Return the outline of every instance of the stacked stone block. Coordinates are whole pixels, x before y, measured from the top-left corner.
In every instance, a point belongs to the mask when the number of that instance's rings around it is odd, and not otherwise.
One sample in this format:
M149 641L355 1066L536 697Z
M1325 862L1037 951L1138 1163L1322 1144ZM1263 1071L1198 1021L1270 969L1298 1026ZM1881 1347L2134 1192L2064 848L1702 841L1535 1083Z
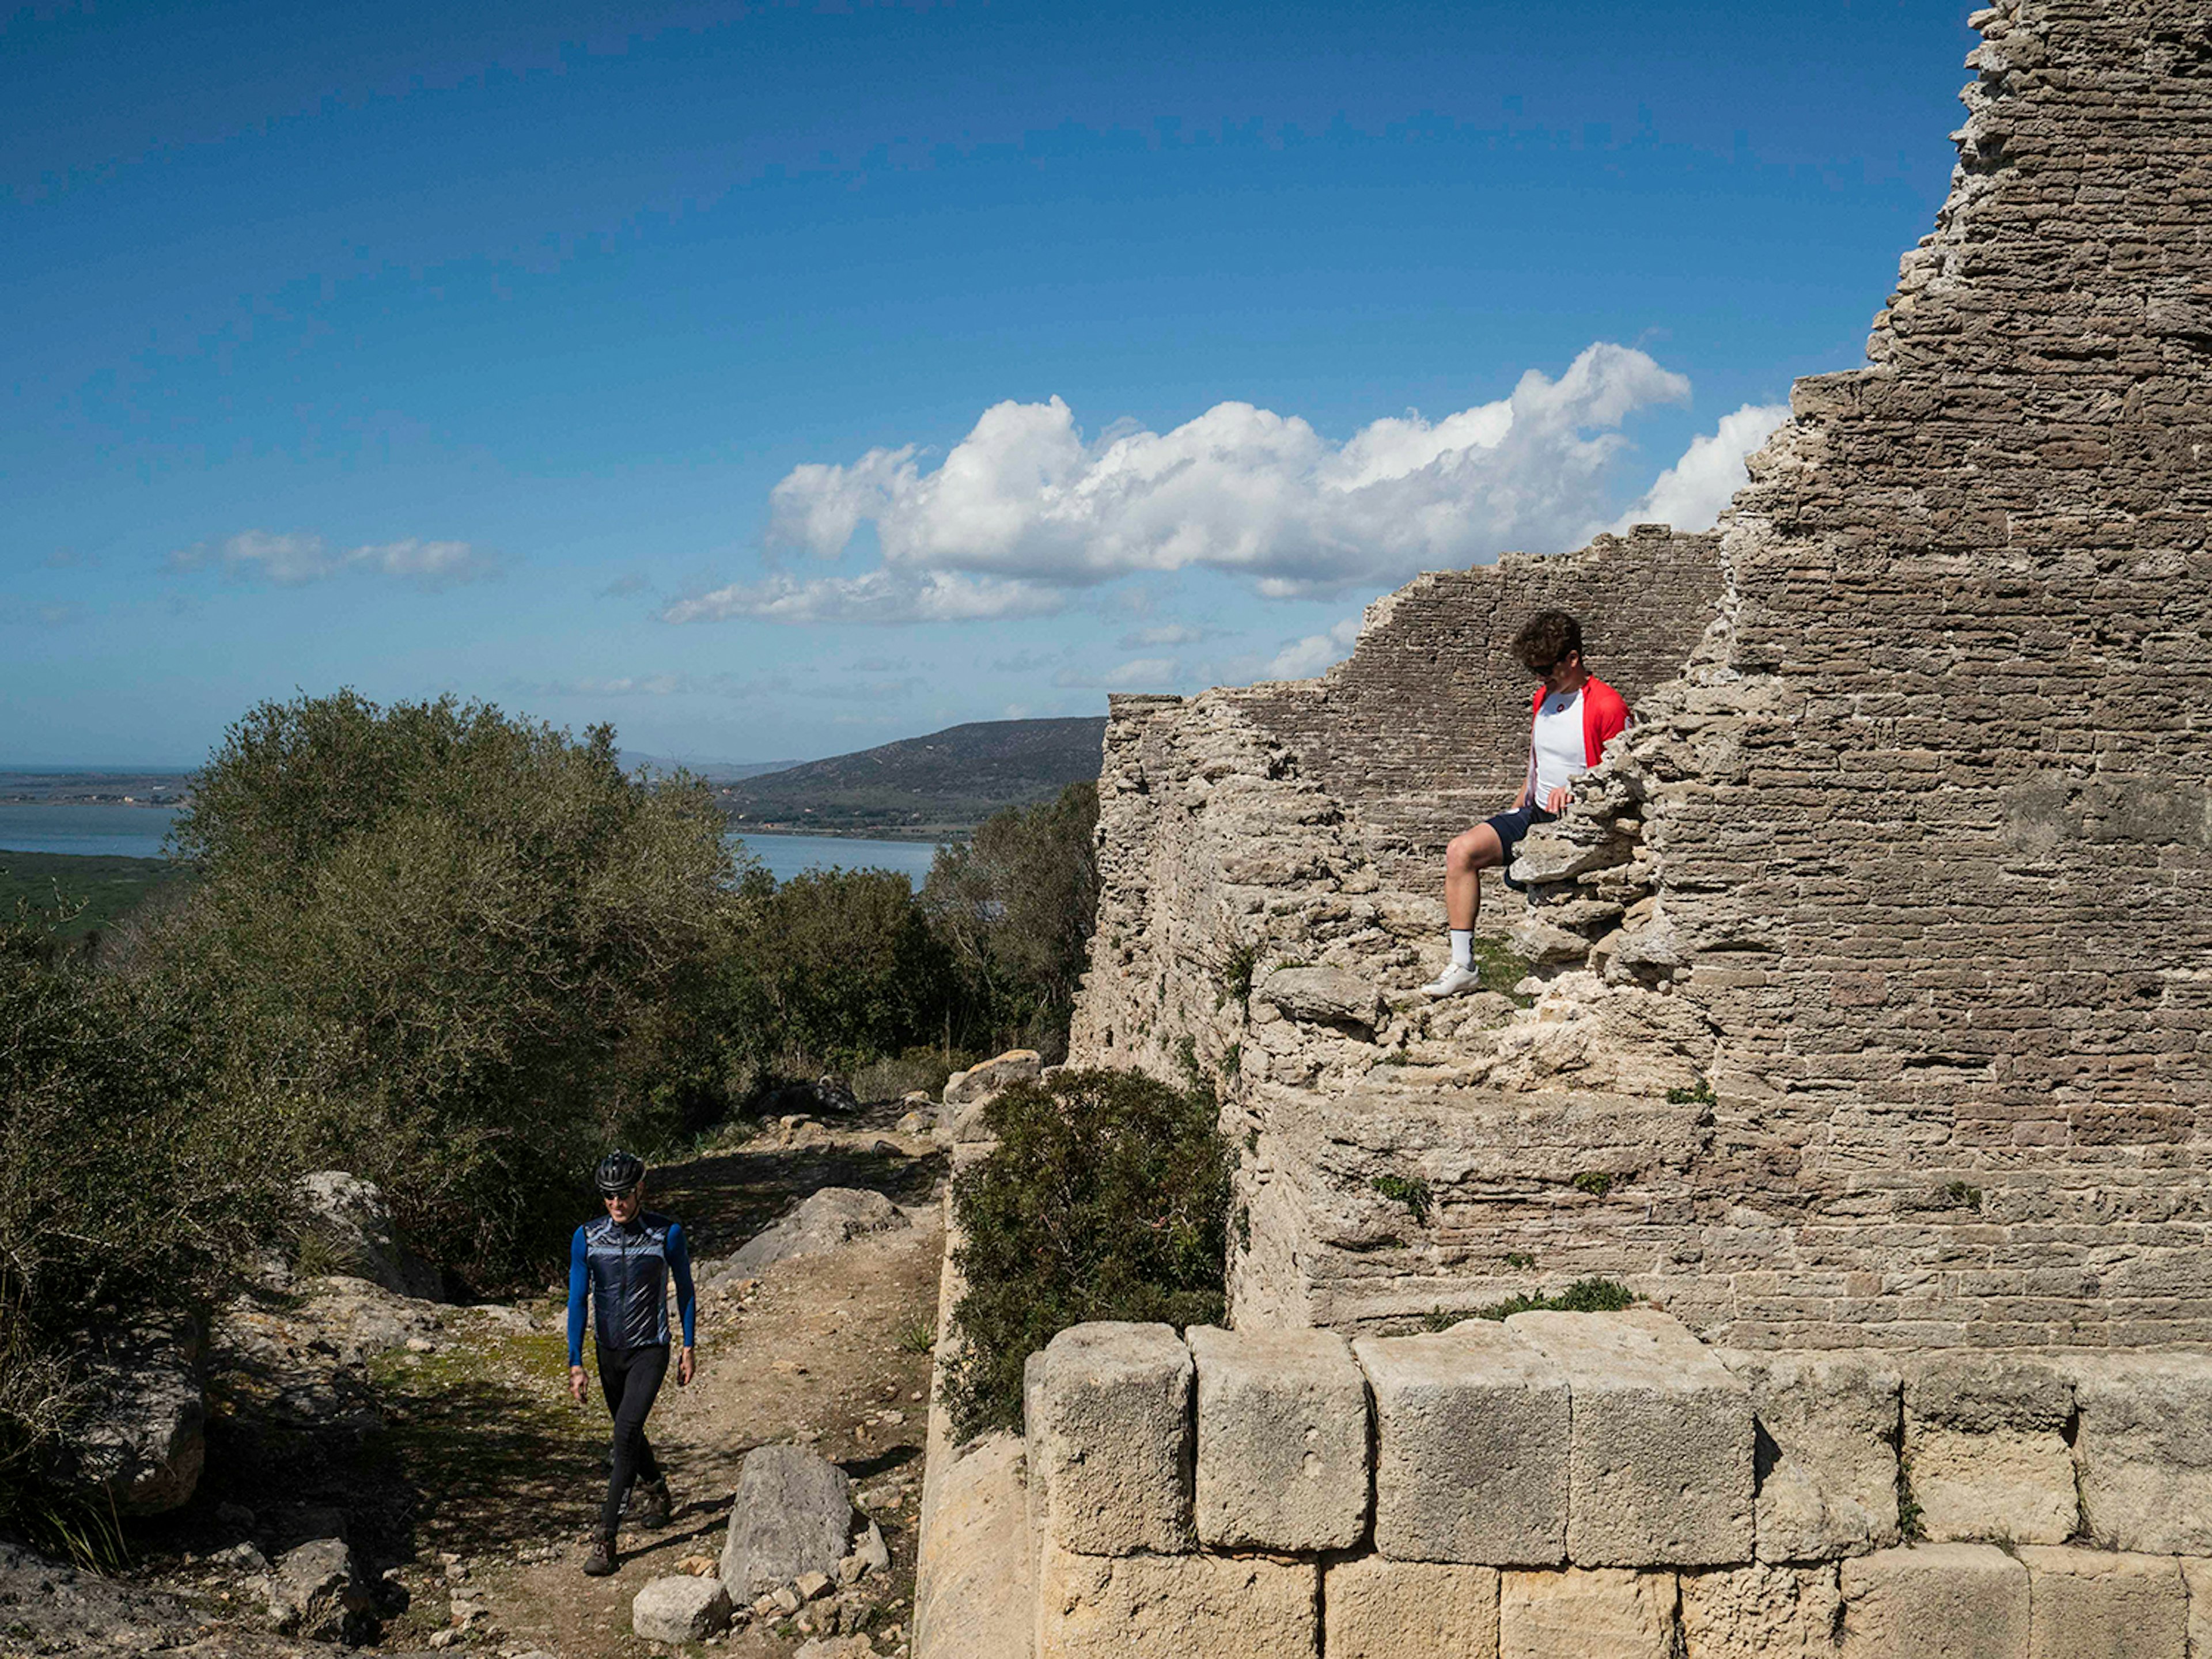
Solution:
M1996 1353L1897 1369L1880 1352L1744 1352L1710 1349L1662 1311L1639 1308L1620 1315L1526 1314L1390 1338L1106 1324L1064 1332L1030 1367L1027 1409L1036 1584L1035 1659L1147 1653L1331 1659L2184 1659L2212 1628L2212 1559L2193 1555L2212 1455L2132 1438L2143 1425L2212 1383L2212 1353L2160 1358ZM2054 1412L2069 1492L2154 1494L2053 1516L2044 1437ZM2149 1457L2163 1459L2155 1489L2142 1484Z

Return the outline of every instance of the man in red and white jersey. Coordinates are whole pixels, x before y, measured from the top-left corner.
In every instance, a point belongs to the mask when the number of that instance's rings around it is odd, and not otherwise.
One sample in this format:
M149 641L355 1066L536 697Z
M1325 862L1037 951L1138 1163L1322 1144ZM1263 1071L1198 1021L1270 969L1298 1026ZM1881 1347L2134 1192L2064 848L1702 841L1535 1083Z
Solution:
M1513 807L1455 836L1446 851L1445 902L1451 950L1449 964L1437 979L1420 988L1431 998L1456 995L1480 988L1480 977L1472 963L1472 938L1480 912L1482 871L1510 865L1517 844L1533 825L1551 821L1565 806L1575 780L1597 763L1607 742L1626 728L1632 716L1620 693L1588 671L1583 662L1582 635L1577 619L1560 610L1544 610L1531 617L1512 641L1512 653L1541 680L1533 697L1530 757L1523 785Z

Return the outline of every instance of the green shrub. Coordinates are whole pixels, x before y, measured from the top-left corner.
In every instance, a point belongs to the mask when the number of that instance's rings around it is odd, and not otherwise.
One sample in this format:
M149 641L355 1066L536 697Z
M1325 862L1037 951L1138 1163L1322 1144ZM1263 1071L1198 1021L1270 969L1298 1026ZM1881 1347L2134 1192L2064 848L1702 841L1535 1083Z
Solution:
M985 1123L997 1146L956 1181L952 1202L964 1237L955 1259L969 1285L952 1315L962 1347L947 1382L955 1432L963 1441L992 1427L1019 1428L1024 1362L1061 1329L1091 1320L1159 1321L1181 1328L1222 1318L1232 1153L1215 1128L1217 1104L1208 1091L1180 1091L1137 1073L1099 1071L1066 1073L1004 1091L984 1107Z
M219 1042L229 1087L276 1097L307 1167L341 1166L380 1183L420 1249L478 1285L532 1278L573 1219L583 1172L612 1139L661 1144L716 1116L726 1100L709 969L726 938L733 867L712 795L682 776L648 785L621 771L610 727L569 734L451 698L385 708L343 693L258 707L228 730L173 832L192 878L186 900L147 927L130 973L191 1005L193 1025Z
M1610 1174L1601 1171L1582 1171L1572 1176L1570 1184L1577 1189L1594 1197L1601 1199L1608 1195L1613 1184L1613 1178Z
M757 871L738 888L717 990L728 1042L757 1079L811 1078L829 1068L852 1073L887 1055L902 1055L938 1038L956 988L950 952L933 933L906 877L884 870L807 872L780 884Z
M999 1050L1019 1045L1038 1048L1048 1062L1065 1058L1070 1019L1096 919L1098 884L1095 838L1098 802L1095 783L1082 781L1068 786L1055 799L1031 807L1003 811L981 823L969 841L939 849L920 898L932 928L957 963L966 992L954 1023L964 1026L963 1043Z
M60 1550L76 1550L93 1518L46 1479L70 1412L87 1335L151 1317L204 1313L235 1260L283 1228L295 1149L288 1123L268 1092L228 1086L189 1008L163 999L160 988L57 962L52 933L33 918L0 921L0 1530L25 1534Z

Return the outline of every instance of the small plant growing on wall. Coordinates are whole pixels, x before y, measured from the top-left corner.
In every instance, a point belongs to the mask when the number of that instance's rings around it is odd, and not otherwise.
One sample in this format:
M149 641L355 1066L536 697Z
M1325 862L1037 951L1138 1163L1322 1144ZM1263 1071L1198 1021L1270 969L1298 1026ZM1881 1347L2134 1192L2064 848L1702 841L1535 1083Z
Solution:
M1717 1103L1717 1097L1706 1078L1699 1077L1692 1086L1669 1088L1665 1097L1670 1104L1692 1104L1710 1106Z
M1603 1199L1610 1193L1614 1181L1611 1175L1600 1171L1584 1171L1576 1174L1569 1183L1577 1189L1596 1198Z
M1418 1178L1409 1179L1394 1176L1373 1177L1370 1184L1382 1197L1403 1206L1418 1224L1425 1225L1430 1219L1432 1200L1431 1190L1425 1182Z

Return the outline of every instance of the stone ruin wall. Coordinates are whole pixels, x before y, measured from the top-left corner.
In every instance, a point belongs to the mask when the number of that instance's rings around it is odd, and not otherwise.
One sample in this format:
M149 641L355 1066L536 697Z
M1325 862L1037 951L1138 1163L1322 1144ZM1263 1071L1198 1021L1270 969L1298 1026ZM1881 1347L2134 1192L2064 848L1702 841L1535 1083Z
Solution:
M1566 823L1523 849L1537 905L1501 907L1532 972L1522 994L1428 1007L1410 994L1441 952L1434 857L1488 779L1421 769L1467 764L1426 720L1434 667L1370 647L1316 685L1115 702L1101 785L1105 898L1075 1038L1077 1058L1213 1075L1242 1154L1231 1301L1238 1321L1366 1328L1606 1273L1737 1346L2139 1345L2212 1339L2204 1127L2212 1008L2212 762L2203 614L2212 586L2212 24L2142 0L2021 0L1983 12L1953 194L1876 321L1866 369L1805 380L1716 538L1645 538L1580 556L1601 562L1647 550L1672 579L1718 543L1713 625L1638 702L1639 724L1583 788ZM1510 635L1540 562L1425 580L1370 612L1369 637ZM1518 775L1527 702L1517 680L1496 714L1447 730L1509 733L1504 777Z
M1352 656L1316 681L1272 683L1217 694L1235 702L1265 742L1297 755L1300 769L1346 808L1382 878L1395 886L1417 886L1433 876L1437 848L1470 823L1509 804L1522 781L1533 680L1509 648L1522 621L1541 608L1564 608L1583 620L1592 668L1632 699L1674 678L1717 611L1721 589L1717 536L1671 533L1664 526L1641 526L1626 538L1602 536L1578 553L1555 558L1510 554L1492 566L1426 574L1371 606Z

